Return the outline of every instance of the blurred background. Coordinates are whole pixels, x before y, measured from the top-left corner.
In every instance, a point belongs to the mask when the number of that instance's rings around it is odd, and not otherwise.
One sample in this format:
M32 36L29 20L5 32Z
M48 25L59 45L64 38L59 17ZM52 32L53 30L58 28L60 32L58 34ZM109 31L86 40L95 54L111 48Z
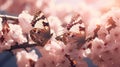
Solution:
M16 15L20 14L23 10L27 10L28 11L32 14L38 10L45 10L46 12L46 8L48 10L49 8L49 11L53 11L51 10L55 11L59 9L63 9L62 8L66 9L70 8L69 9L77 8L81 8L81 6L85 8L85 6L93 8L103 12L105 12L112 8L113 7L118 7L120 6L119 3L120 1L118 0L105 0L107 1L101 0L96 0L98 1L94 0L68 0L70 1L66 0L0 0L0 11L1 11L5 12L4 11L11 14ZM66 7L68 8L65 8Z

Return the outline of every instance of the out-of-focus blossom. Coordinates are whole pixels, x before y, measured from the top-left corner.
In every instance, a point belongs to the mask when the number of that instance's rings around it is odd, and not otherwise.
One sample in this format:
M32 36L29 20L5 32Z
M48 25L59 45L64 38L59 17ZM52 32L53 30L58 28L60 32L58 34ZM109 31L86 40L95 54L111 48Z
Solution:
M32 28L31 24L30 23L32 22L33 16L30 15L30 13L29 15L27 11L24 11L18 16L19 24L21 27L23 32L25 33L29 33L29 32Z
M4 2L0 8L0 10L4 10L2 11L9 9L10 5L11 6L13 2L13 0L6 0L5 3Z
M10 30L9 34L12 39L16 42L20 44L25 43L23 42L27 42L27 40L25 36L23 36L22 30L20 26L18 25L9 24L10 28Z
M38 57L34 50L32 50L32 51L28 53L25 51L21 51L16 54L18 67L22 67L20 66L25 67L32 67L34 66L36 61L37 61ZM32 65L33 63L33 66Z
M58 35L63 34L63 31L65 31L63 27L62 28L62 23L59 18L58 18L54 16L49 16L48 19L51 29L52 32L56 34L54 35Z

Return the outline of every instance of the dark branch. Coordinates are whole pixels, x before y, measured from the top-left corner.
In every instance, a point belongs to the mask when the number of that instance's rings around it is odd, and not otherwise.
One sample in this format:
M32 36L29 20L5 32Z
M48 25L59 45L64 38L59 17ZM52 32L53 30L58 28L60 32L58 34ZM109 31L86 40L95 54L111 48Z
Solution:
M27 48L36 46L40 46L37 44L32 44L25 43L21 44L17 45L19 44L17 44L13 46L10 47L12 48L5 50L3 51L11 51L16 49L20 49L24 48L22 49Z
M8 20L18 21L18 17L14 16L6 15L0 15L1 18L6 18Z
M70 55L65 54L65 56L70 62L71 67L76 67L76 63L74 63L74 61L71 57L70 59Z

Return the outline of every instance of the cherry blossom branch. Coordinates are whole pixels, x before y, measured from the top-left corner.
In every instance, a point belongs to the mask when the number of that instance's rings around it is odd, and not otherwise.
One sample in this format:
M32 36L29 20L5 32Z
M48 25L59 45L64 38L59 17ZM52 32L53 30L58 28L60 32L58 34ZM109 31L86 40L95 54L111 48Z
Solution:
M17 44L13 46L11 46L11 48L3 51L11 51L16 49L20 49L24 48L22 49L27 48L36 46L40 46L37 44L32 44L25 43L21 44Z
M6 20L18 21L18 17L16 16L4 15L0 15L0 18L6 18Z

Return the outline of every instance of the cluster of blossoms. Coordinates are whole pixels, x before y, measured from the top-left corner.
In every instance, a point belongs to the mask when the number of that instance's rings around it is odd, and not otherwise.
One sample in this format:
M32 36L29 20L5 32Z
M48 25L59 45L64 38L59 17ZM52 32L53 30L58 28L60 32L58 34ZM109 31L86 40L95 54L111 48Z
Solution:
M0 52L9 51L16 55L18 67L88 67L87 63L82 59L86 58L90 58L96 66L101 67L119 67L120 65L119 60L120 56L119 55L120 47L119 43L120 37L120 31L119 33L120 25L120 19L119 21L120 14L119 16L120 11L119 0L106 0L106 4L103 4L105 0L97 0L99 1L91 0L84 0L86 1L81 0L74 3L60 3L56 2L53 0L17 0L8 0L5 2L0 2L1 7L0 8L0 9L8 12L12 12L19 15L17 18L9 17L13 19L12 20L5 16L0 18ZM30 35L30 31L35 28L31 25L31 24L34 17L34 13L39 10L42 10L45 15L46 16L50 26L50 30L53 35L52 36L46 44L45 42L45 46L37 46L41 44L36 45L36 44L29 35ZM40 58L38 54L39 53L36 53L35 49L40 52L41 56ZM16 7L21 9L17 10L15 9ZM17 4L20 6L15 6ZM31 46L31 44L33 45L35 46ZM75 5L77 6L72 6Z

